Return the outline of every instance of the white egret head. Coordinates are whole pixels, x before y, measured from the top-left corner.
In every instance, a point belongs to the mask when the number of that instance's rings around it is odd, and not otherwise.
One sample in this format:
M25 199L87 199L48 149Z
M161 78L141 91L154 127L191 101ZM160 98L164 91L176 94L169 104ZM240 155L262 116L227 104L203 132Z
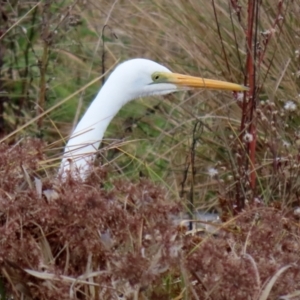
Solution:
M158 83L158 81L160 74L171 74L171 71L167 68L155 62L145 59L131 59L133 60L126 61L117 66L113 72L108 79L107 84L111 83L117 85L117 89L122 91L128 93L125 97L130 98L129 100L144 96L150 95L165 94L176 91L177 87L171 83Z

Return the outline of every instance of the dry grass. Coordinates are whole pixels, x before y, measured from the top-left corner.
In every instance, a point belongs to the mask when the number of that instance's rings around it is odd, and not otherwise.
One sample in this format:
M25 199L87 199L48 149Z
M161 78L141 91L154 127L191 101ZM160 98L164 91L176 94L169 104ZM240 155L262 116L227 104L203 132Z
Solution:
M164 190L145 179L135 184L119 180L111 182L114 188L109 190L99 187L99 183L111 181L104 169L97 169L85 183L69 180L62 185L57 179L32 180L38 167L38 161L42 158L43 148L40 142L30 140L13 147L2 146L0 170L1 176L0 228L1 238L0 259L2 279L7 295L13 294L16 298L37 299L243 299L273 299L299 290L300 275L298 261L300 247L298 217L287 211L260 206L245 210L242 214L219 225L215 225L214 234L195 235L189 233L183 228L175 224L174 218L182 209L181 205L166 195Z
M299 295L299 241L297 208L299 204L299 111L300 25L299 20L300 6L297 1L209 1L189 0L71 1L36 2L16 1L1 1L0 44L0 82L1 186L0 214L1 224L0 252L1 282L8 297L12 294L17 298L28 295L35 299L114 299L121 295L128 299L265 299L297 299ZM132 57L150 58L164 64L174 71L251 84L248 96L212 91L192 91L155 99L146 98L128 105L122 109L109 128L100 153L101 169L97 169L87 183L69 181L62 185L54 179L64 140L86 105L93 97L100 85L93 84L95 78L104 73L120 61ZM171 222L169 211L183 211L187 201L193 202L188 208L218 208L225 223L216 228L217 235L191 236ZM48 142L44 144L31 139L26 140L30 135Z

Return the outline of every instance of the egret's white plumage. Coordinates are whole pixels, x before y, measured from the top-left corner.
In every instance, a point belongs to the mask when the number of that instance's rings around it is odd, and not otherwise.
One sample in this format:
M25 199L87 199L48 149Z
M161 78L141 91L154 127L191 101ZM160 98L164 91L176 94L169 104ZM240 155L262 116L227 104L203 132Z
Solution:
M112 119L125 104L132 100L143 96L167 94L175 91L181 88L191 88L200 87L215 88L237 90L245 90L245 88L239 85L199 78L173 73L165 67L155 62L145 59L133 59L120 64L112 73L89 107L72 134L65 148L59 172L64 178L70 170L72 175L77 173L83 180L87 177L89 167L93 161L107 127Z

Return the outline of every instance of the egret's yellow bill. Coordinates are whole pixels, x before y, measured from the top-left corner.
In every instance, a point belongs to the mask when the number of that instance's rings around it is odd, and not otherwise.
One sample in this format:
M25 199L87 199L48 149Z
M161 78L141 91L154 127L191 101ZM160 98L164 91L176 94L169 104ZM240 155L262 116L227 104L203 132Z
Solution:
M157 73L159 77L158 81L161 82L174 84L174 85L187 87L192 88L200 88L215 89L235 91L245 91L249 90L249 88L242 85L223 81L203 78L175 73L168 73L161 72Z

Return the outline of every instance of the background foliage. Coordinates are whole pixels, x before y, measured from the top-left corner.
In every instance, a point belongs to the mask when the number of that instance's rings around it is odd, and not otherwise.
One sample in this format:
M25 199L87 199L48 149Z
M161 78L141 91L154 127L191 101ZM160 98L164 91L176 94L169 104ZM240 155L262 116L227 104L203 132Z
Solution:
M141 1L77 0L11 1L1 1L0 44L0 142L12 145L21 143L29 137L45 141L37 168L33 167L34 175L40 178L50 178L56 173L65 141L87 106L92 100L112 68L121 61L135 57L149 58L167 66L173 71L247 84L251 91L246 95L215 91L196 91L182 92L163 97L152 97L140 99L125 106L113 121L108 130L99 153L99 160L109 175L105 183L107 190L113 190L112 181L116 179L137 182L143 177L157 183L166 189L169 199L192 203L188 208L217 209L225 220L246 207L271 206L284 212L289 211L299 205L299 136L300 64L300 5L298 1L288 0L247 1L225 0L202 1L196 0L147 0Z
M246 63L247 49L246 40L249 24L246 1L215 1L208 3L192 1L127 1L54 1L28 2L24 1L4 2L2 8L1 68L2 104L1 131L3 135L14 130L75 92L80 91L62 105L18 132L11 139L26 135L37 136L48 142L47 153L57 159L51 162L57 165L64 141L99 88L99 82L80 90L94 78L104 73L120 61L134 57L145 57L158 61L175 71L242 83L249 75L250 70ZM241 95L232 95L228 92L198 91L177 94L162 98L143 99L125 106L110 126L103 146L109 146L110 151L101 151L102 163L110 162L114 175L132 178L140 175L149 176L164 183L177 194L191 194L199 203L209 199L212 204L216 199L213 195L223 181L229 179L221 189L231 190L230 186L238 176L245 176L235 155L240 155L238 147L246 147L237 142L237 137L247 131L241 124L243 114L237 102ZM287 145L291 145L297 153L297 146L293 143L297 134L297 110L284 110L285 103L299 101L299 22L297 16L299 5L294 1L268 1L262 4L257 4L253 38L256 73L255 88L257 92L253 97L260 114L257 142L260 146L257 163L254 167L261 183L268 181L268 187L279 186L272 174L276 158L287 155ZM258 187L256 194L272 198L272 190L265 191ZM208 170L217 168L219 181L209 177ZM247 198L246 178L241 191L243 198ZM192 160L193 170L189 166Z

